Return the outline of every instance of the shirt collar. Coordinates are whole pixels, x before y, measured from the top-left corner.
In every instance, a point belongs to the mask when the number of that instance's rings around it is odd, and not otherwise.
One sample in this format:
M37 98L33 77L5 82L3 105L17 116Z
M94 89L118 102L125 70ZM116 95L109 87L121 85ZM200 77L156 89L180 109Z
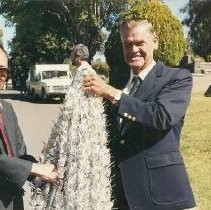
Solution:
M143 81L147 75L152 69L156 64L157 63L153 60L145 69L138 74L139 78L140 77ZM135 75L135 73L134 75L132 69L130 75L129 83L131 83L132 80Z

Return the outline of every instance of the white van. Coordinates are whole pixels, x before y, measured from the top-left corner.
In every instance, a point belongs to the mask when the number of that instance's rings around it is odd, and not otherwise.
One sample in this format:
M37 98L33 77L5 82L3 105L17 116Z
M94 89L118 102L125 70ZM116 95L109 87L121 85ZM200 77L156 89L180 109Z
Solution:
M26 82L26 86L28 91L31 96L40 98L43 100L47 98L54 98L59 97L62 101L72 81L72 77L69 69L69 65L67 64L42 64L38 65L35 65L29 68L29 77L27 81Z

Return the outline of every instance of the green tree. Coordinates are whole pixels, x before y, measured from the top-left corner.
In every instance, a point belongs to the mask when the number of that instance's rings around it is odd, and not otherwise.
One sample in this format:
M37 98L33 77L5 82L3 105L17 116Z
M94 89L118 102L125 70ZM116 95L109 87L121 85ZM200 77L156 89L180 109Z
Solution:
M103 74L106 79L107 79L109 75L109 67L105 61L103 61L99 58L92 62L92 68L95 69L98 74L103 76Z
M182 30L182 26L175 16L173 16L170 10L166 5L161 2L157 0L152 0L150 1L136 1L132 4L130 8L122 12L120 16L114 24L105 46L105 54L107 62L111 69L110 76L110 83L117 87L122 87L125 83L127 81L129 72L127 66L124 61L122 48L119 31L119 24L122 20L134 18L140 18L148 20L152 23L159 38L159 48L155 54L155 58L162 60L166 64L172 66L176 66L184 54L186 46L186 42Z
M184 9L182 9L183 12L187 12L188 14L188 18L187 18L182 22L190 28L189 33L189 34L191 38L191 45L194 51L194 53L199 55L207 59L210 54L211 56L211 11L211 0L200 0L202 1L196 0L189 0L189 2Z
M40 1L34 0L22 0L18 1L6 0L1 0L0 5L0 13L3 14L6 19L16 27L16 35L11 44L11 58L14 64L18 64L16 68L24 68L35 63L61 63L68 57L73 46L78 43L83 43L89 47L91 58L98 51L104 42L105 36L101 29L105 28L109 29L113 21L122 9L127 6L128 0L59 0L55 1L49 0L44 0ZM15 55L19 55L18 59Z

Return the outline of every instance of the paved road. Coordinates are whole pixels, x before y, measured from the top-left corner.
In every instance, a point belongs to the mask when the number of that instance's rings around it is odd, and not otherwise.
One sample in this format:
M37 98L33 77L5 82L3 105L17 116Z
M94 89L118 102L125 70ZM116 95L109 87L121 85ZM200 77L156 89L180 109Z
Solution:
M197 77L197 75L193 75L193 92L203 92L205 93L209 86L210 84L211 86L211 76L198 75Z
M54 121L56 121L59 112L59 108L63 105L56 101L47 101L45 103L38 101L31 101L29 98L20 96L19 92L12 90L8 90L2 93L1 91L0 97L8 101L12 104L17 116L25 141L27 147L28 153L33 155L37 158L39 158L43 146L43 142L46 142L50 134L51 129ZM30 210L29 204L30 196L29 198L30 190L29 185L25 183L24 188L26 191L26 195L24 196L25 208L26 210Z

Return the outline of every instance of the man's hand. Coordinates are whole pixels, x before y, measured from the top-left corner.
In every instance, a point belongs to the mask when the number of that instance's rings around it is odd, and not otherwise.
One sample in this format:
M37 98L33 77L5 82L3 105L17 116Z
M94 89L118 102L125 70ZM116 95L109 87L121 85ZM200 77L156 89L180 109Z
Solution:
M59 182L59 177L56 169L54 165L52 164L45 164L33 163L31 173L31 175L34 175L41 178L42 179L48 182L58 184Z
M92 93L98 96L103 97L111 101L115 100L114 99L115 94L117 94L118 90L115 88L109 85L102 80L99 76L95 75L91 75L89 76L85 76L83 82L83 84L84 88L83 88L85 92Z

